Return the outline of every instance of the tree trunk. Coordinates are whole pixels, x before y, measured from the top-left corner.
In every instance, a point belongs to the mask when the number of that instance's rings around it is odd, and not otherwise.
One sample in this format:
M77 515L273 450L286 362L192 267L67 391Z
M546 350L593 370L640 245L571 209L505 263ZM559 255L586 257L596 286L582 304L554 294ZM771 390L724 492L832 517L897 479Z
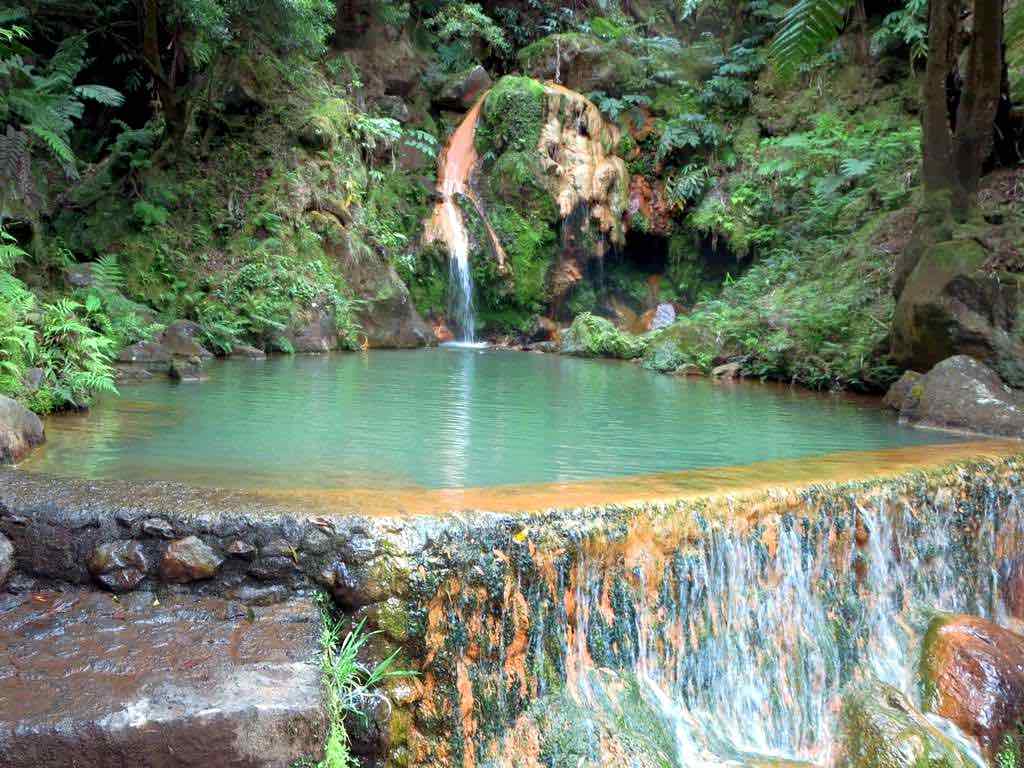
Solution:
M953 160L958 182L954 188L953 213L958 220L966 220L976 205L982 166L992 150L994 139L994 122L998 107L1002 80L1003 16L1002 0L975 0L973 36L969 50L967 70L956 119L956 131Z
M180 49L175 43L174 56L169 70L164 67L160 54L160 36L159 0L141 0L140 19L143 59L153 77L157 95L161 105L169 138L176 141L183 138L187 124L187 111L185 101L176 86L176 74L179 68Z
M952 167L953 148L949 114L947 84L957 61L959 34L959 0L931 0L929 11L929 50L926 68L924 88L922 151L922 173L924 188L924 207L926 215L933 219L941 220L947 216L951 202L954 180L951 173Z

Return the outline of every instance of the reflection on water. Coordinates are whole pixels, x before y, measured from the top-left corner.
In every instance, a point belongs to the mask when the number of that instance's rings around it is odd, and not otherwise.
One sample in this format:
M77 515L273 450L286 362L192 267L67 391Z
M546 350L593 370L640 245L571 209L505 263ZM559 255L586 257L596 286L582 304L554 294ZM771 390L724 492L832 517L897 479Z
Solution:
M153 383L126 388L121 398L103 398L88 416L59 416L47 421L49 444L24 466L32 470L97 478L176 480L199 486L276 490L341 491L360 489L454 489L515 486L556 483L570 486L586 481L790 460L803 457L952 443L954 436L902 427L873 401L807 393L772 385L720 383L652 374L634 365L507 352L445 349L225 362L210 366L210 379L202 384ZM660 479L667 491L679 481Z

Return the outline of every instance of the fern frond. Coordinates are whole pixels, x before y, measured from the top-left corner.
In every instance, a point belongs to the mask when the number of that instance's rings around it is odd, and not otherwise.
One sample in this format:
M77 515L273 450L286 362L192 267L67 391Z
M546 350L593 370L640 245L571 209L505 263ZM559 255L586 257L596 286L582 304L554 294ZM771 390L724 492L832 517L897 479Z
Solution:
M80 85L75 88L75 94L80 98L96 102L105 106L118 107L122 105L124 101L123 95L118 91L110 87L99 85Z
M778 70L785 74L791 72L801 64L806 62L823 46L835 40L843 26L846 12L850 5L850 0L799 0L784 14L776 35L769 48L768 55Z

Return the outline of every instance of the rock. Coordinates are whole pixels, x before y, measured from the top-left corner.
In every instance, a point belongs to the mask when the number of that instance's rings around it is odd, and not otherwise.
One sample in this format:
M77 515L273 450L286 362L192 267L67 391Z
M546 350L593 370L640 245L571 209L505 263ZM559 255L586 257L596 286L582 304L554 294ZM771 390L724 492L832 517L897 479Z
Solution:
M315 309L304 313L300 316L295 318L286 335L295 352L300 353L324 353L338 348L339 342L339 337L335 319L332 313Z
M230 352L228 356L232 358L259 359L266 359L266 353L262 350L253 346L245 344L233 344Z
M923 687L923 703L925 708L948 719L977 741L988 758L995 763L995 755L1004 745L1004 737L1020 740L1016 725L1024 720L1024 637L978 617L963 615L942 615L933 619L923 643L920 670Z
M179 320L168 325L159 338L159 343L163 345L172 356L208 358L213 357L212 353L205 349L197 339L201 334L201 328L198 323L186 320Z
M906 371L889 389L883 399L883 404L892 409L897 411L901 410L912 389L921 379L922 375L914 371Z
M962 354L974 357L996 370L1012 386L1024 386L1024 345L1019 340L1018 314L1020 285L1019 276L991 271L986 268L987 252L974 240L945 242L931 246L920 256L898 298L893 322L892 355L897 362L908 368L927 370L948 357Z
M900 414L906 421L921 425L1013 437L1024 437L1024 395L1005 386L996 373L978 361L966 356L957 356L943 361L914 383L905 394Z
M527 341L533 343L551 341L558 337L559 330L558 324L548 317L538 316L535 320L527 336Z
M151 380L154 375L144 364L126 364L120 363L114 365L114 371L115 379L118 384L146 381Z
M697 365L690 363L685 363L668 373L674 376L686 377L695 376L703 376L704 374L703 370Z
M247 542L240 540L234 540L227 546L225 550L228 555L232 557L236 557L244 559L252 559L256 554L257 550L255 546Z
M400 96L394 95L382 95L376 99L376 105L381 114L386 117L389 117L401 123L405 123L409 121L410 117L410 112L407 104Z
M159 341L141 341L121 350L116 360L121 363L142 364L149 364L168 363L171 358L171 350Z
M711 371L711 377L718 379L725 379L729 380L741 377L742 366L738 363L733 362L724 364L714 367Z
M619 330L609 320L587 313L583 313L575 318L570 328L560 336L560 350L562 354L587 357L605 356L626 359L634 359L643 355L648 345L644 339Z
M13 399L0 395L0 464L16 463L22 460L36 447L45 442L45 434L42 421L33 413Z
M168 539L173 539L175 534L173 526L168 522L160 518L148 518L141 523L141 530L146 534L157 538Z
M322 754L326 724L320 680L318 607L307 599L234 611L227 601L190 595L161 594L158 605L151 599L113 604L108 596L91 590L46 591L38 588L0 606L0 700L0 763L6 768L58 768L136 766L151 768L187 768L198 766L233 768L288 768L307 756Z
M87 562L87 567L94 580L106 588L114 592L128 592L135 589L145 578L148 568L147 560L141 543L132 540L101 543L94 549Z
M22 380L23 386L26 392L33 393L37 391L43 383L45 376L43 369L37 367L33 367L26 370Z
M560 34L549 36L535 44L522 49L519 54L520 63L529 75L539 80L553 80L557 71L561 76L560 82L570 89L584 93L602 91L610 95L621 95L630 81L643 71L640 61L619 48L596 37L582 34Z
M160 564L160 575L166 581L174 583L184 583L211 578L216 574L224 560L212 548L196 536L190 536L173 542L167 547Z
M64 274L65 281L69 287L82 289L92 287L95 282L93 271L94 263L81 263L72 265L66 268Z
M3 586L14 567L14 549L12 544L8 538L0 533L0 586Z
M203 372L202 361L199 357L194 356L186 360L179 358L175 358L171 361L168 372L169 377L174 381L183 382L199 382L207 379L209 377Z
M425 322L416 309L407 288L393 268L387 267L385 271L374 273L362 272L353 277L352 285L356 286L363 301L360 307L358 318L363 339L370 348L413 348L435 345L437 341L433 328Z
M923 765L932 768L975 768L973 760L962 751L959 746L912 706L903 694L893 687L877 682L869 682L847 691L844 696L839 725L840 753L834 764L835 768L918 768Z
M484 92L490 89L492 84L491 78L485 69L478 64L465 71L452 76L446 80L433 100L438 107L462 111L470 109Z
M675 322L676 318L676 312L674 306L669 303L662 303L657 305L649 326L648 330L659 330L668 326Z

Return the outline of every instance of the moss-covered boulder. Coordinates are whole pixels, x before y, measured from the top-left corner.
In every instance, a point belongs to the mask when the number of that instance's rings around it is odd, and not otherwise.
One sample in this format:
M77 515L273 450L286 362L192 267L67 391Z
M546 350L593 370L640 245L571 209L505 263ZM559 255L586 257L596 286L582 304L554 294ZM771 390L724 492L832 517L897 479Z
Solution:
M899 296L895 311L892 342L893 358L906 367L924 371L950 356L961 354L969 355L990 365L1009 383L1015 386L1024 386L1024 349L1019 322L1019 276L990 270L986 265L988 253L976 240L954 240L933 245L920 255Z
M999 753L1008 753L1019 758L1024 745L1024 637L978 617L963 615L941 615L933 619L923 643L920 665L923 707L952 721L963 731L977 740L986 756L998 765L1008 764L996 759Z
M840 719L840 753L834 768L974 768L975 763L960 747L913 707L906 697L895 688L878 682L871 682L849 689L844 697Z
M680 319L659 331L651 337L644 354L642 363L644 368L661 372L674 371L686 364L696 365L705 369L712 358L711 352L712 346L707 329L684 318Z
M507 76L500 79L486 96L475 137L477 153L483 158L489 151L496 156L506 151L534 151L538 146L544 115L545 93L543 84L531 78L516 76Z
M642 356L647 349L647 342L644 338L633 335L618 329L607 319L588 313L584 313L575 318L569 329L561 335L560 352L567 355L587 357L608 357L624 359L634 359Z
M643 63L612 41L606 41L590 35L577 33L565 33L548 36L522 49L519 55L520 65L533 77L543 80L553 80L558 72L561 81L569 88L585 93L600 91L615 95L623 93L633 84L642 82L644 75Z

